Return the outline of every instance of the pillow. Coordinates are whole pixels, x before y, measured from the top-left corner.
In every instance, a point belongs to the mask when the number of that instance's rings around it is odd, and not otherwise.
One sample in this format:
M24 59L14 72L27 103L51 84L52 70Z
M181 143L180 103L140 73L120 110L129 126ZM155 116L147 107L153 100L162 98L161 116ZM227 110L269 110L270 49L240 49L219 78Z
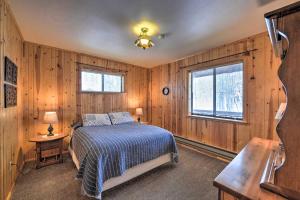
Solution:
M83 126L97 126L112 125L109 117L108 114L85 114L83 115L82 116Z
M130 114L129 112L113 112L115 113L110 113L108 114L110 118L113 125L121 124L130 122L134 122L134 120Z

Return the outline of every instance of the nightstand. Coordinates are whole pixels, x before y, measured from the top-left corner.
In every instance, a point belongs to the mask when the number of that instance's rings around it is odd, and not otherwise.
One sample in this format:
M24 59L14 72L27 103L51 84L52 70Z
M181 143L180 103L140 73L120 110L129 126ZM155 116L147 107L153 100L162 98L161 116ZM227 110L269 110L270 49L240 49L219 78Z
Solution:
M38 169L42 167L47 166L52 164L61 163L63 162L63 157L62 153L63 149L63 139L68 136L67 135L61 134L54 134L54 136L40 135L37 136L29 139L30 142L35 142L36 144L36 168ZM46 152L48 152L48 154L46 155L42 155Z
M149 122L147 122L141 121L140 123L142 124L149 125Z

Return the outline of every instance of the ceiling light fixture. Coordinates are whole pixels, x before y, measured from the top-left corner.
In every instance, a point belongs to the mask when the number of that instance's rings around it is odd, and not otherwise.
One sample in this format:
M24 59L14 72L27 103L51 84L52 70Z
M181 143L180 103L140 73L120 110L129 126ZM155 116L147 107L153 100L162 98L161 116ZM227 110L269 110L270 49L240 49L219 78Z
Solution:
M136 46L141 48L145 50L146 49L151 47L155 45L154 44L151 39L151 37L146 33L150 30L148 28L144 27L142 29L141 27L141 32L138 38L135 42L135 44Z

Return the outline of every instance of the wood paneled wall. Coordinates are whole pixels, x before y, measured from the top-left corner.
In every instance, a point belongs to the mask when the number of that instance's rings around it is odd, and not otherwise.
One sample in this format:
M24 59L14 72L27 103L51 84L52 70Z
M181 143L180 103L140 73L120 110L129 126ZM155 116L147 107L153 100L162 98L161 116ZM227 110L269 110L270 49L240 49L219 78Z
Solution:
M23 39L15 20L9 7L4 0L0 0L0 35L1 39L0 56L0 200L5 199L8 197L13 186L18 172L16 167L20 168L23 163L22 148L23 139L22 116L22 82L21 78L22 74L22 55ZM4 93L3 89L4 73L4 58L5 56L9 57L18 67L18 93L17 97L18 99L16 107L4 108ZM10 162L18 166L10 165Z
M25 70L24 79L24 127L25 135L24 140L26 159L30 159L34 158L34 144L29 143L28 139L34 135L46 133L47 125L42 123L43 115L45 111L54 110L58 112L59 123L54 126L55 132L62 132L66 134L70 134L70 124L79 116L83 113L102 113L116 111L128 111L134 114L136 107L143 107L145 113L142 120L147 120L148 107L147 105L149 81L149 70L141 67L131 65L69 51L51 47L25 42L24 49L23 65ZM82 63L85 65L97 67L101 70L112 71L123 71L126 73L125 86L125 93L119 94L79 93L78 89L79 76L78 63Z
M221 46L175 62L159 66L151 69L150 82L151 93L150 96L151 118L152 124L160 126L169 130L178 136L221 148L230 151L237 152L243 148L251 138L255 136L263 138L274 139L278 139L275 130L276 123L274 118L280 102L284 101L284 94L277 76L277 72L280 62L273 54L270 41L266 32L258 35L226 45ZM245 105L246 123L241 123L192 117L188 116L188 71L191 69L200 68L222 64L238 60L244 61L245 77ZM170 87L170 94L167 96L162 95L162 88L166 86ZM242 53L247 51L251 51L248 53Z

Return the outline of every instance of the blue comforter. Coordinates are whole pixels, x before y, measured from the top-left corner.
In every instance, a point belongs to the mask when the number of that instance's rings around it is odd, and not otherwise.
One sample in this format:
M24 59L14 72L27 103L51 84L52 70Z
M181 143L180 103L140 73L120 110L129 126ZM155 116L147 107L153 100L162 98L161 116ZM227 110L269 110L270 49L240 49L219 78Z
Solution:
M126 123L126 124L107 126L89 127L81 127L75 130L72 137L72 147L79 161L80 167L76 178L82 179L82 191L89 196L101 199L101 194L104 182L110 178L122 175L126 170L130 168L168 153L172 153L172 160L177 162L177 150L175 140L172 134L167 130L154 126L138 124L139 123Z

